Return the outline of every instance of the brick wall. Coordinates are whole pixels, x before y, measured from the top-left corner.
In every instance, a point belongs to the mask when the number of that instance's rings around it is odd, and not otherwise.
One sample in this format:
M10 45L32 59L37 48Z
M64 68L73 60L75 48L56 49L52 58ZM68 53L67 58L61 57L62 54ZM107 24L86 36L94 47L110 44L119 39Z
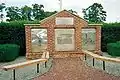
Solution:
M81 18L68 12L68 11L63 10L63 11L60 12L56 14L56 15L43 20L40 22L40 26L39 24L31 25L29 24L25 26L26 36L26 57L29 59L40 58L41 52L35 53L34 54L31 50L31 28L46 28L47 30L47 34L48 38L47 38L48 40L47 49L50 53L51 56L58 57L71 57L75 56L73 57L80 56L82 53L82 39L81 32L82 28L95 28L96 30L96 46L95 51L98 52L102 49L100 49L101 47L101 29L99 25L93 25L95 26L90 25L90 27L87 22ZM75 31L75 50L73 51L55 51L55 31L56 27L58 29L62 28L63 29L74 29ZM57 17L73 17L74 19L74 24L72 25L56 25L55 22L55 18Z

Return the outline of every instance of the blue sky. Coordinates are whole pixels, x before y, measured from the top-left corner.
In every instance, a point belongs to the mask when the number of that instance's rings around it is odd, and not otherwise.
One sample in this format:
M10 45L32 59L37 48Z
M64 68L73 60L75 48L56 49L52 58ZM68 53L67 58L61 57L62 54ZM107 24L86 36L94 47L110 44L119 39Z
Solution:
M84 8L86 8L94 3L94 2L101 3L104 8L104 9L107 13L107 22L120 22L120 8L119 10L120 6L120 0L63 0L63 9L72 9L78 12L78 16L79 14L82 18L83 17L82 10ZM59 0L0 0L0 3L5 2L7 6L20 6L20 7L25 5L29 5L30 7L30 5L35 3L39 4L43 4L44 6L44 10L49 11L54 11L54 10L58 11L60 10L59 5Z

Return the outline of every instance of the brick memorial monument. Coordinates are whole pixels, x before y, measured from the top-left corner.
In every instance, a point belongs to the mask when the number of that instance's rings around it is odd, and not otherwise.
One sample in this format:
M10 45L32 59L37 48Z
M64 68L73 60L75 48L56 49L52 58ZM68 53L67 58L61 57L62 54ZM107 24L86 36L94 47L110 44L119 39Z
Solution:
M71 13L65 10L63 10L51 16L40 21L40 24L25 24L26 42L26 55L27 59L33 59L40 58L42 53L43 52L47 50L48 52L49 50L50 56L52 56L57 58L64 57L75 57L79 56L83 54L82 49L85 49L93 51L98 54L100 53L101 49L101 24L88 24L87 21L86 21L77 15Z

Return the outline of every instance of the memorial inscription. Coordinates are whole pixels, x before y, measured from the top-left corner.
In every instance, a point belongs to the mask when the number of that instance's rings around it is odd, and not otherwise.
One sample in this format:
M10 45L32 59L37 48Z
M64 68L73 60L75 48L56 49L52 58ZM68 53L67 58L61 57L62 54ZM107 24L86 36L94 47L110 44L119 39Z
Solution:
M56 25L73 25L73 18L71 17L57 17L56 20Z
M69 51L74 50L74 29L55 29L55 49L58 51Z
M73 34L61 34L60 37L57 37L57 43L60 44L72 44L72 37L71 39L72 35Z

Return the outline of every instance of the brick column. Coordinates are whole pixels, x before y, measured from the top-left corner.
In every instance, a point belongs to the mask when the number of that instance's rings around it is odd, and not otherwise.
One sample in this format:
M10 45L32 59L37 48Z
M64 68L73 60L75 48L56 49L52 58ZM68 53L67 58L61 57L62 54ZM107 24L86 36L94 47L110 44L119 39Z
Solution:
M29 56L32 51L31 50L31 31L30 26L25 26L25 30L26 38L26 57L29 58L31 56Z
M101 28L102 27L98 26L96 28L96 44L95 53L100 54L101 50Z
M81 26L80 28L78 24L76 27L75 25L75 45L76 51L77 51L81 52L82 46L82 42L81 44L82 40L81 42L82 39L81 34ZM78 27L77 28L77 26L78 26Z
M54 50L53 52L55 46L53 45L55 45L54 42L54 35L55 37L54 32L54 26L53 28L52 26L48 28L47 37L48 35L48 43L47 48L51 55L52 53L53 55Z

